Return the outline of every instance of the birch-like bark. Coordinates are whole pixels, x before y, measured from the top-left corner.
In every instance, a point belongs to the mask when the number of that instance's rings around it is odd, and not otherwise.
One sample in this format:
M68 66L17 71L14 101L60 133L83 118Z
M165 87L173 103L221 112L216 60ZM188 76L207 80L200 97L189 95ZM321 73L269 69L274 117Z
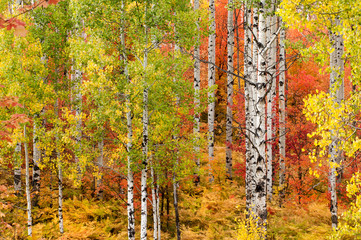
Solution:
M71 78L74 88L74 102L76 121L76 132L75 141L76 139L75 148L75 159L77 174L77 183L81 185L81 170L79 160L79 156L81 152L81 144L82 132L81 128L82 124L81 115L81 110L82 96L80 88L81 88L82 76L82 72L78 70L74 70L74 71L71 76Z
M265 105L266 83L266 75L265 73L267 60L264 54L261 53L266 44L266 34L267 28L265 18L265 0L261 0L259 10L259 35L258 40L259 44L258 53L258 68L257 89L255 110L256 114L255 123L255 143L257 152L253 175L254 187L252 190L254 193L254 202L252 202L252 211L259 219L259 227L265 229L266 229L267 212L266 197L266 168L265 155L266 157L265 148L265 135L266 131L265 126Z
M153 234L154 240L158 240L158 222L157 209L157 205L158 197L156 194L156 187L155 178L154 169L155 168L151 167L151 171L152 189L152 198L153 216Z
M27 208L27 222L28 236L32 236L32 215L30 190L30 183L29 176L30 178L29 167L29 161L28 144L26 139L27 137L26 129L26 125L24 125L24 139L25 137L24 146L25 155L26 173L26 177L25 175L26 183L26 190Z
M35 114L34 116L33 131L33 178L32 183L34 195L33 196L33 206L37 206L38 204L38 200L40 189L40 170L39 165L41 154L39 145L38 140L39 142L38 127L38 122L39 114Z
M176 175L174 172L173 177L173 198L174 202L175 216L176 225L177 235L177 240L181 240L180 222L179 216L178 203L178 190L177 192L178 186L178 181L176 179Z
M344 67L343 57L344 49L343 36L336 32L331 32L331 40L333 51L330 55L330 65L331 69L330 80L330 90L331 98L333 98L334 103L334 107L339 108L340 105L344 98L344 81L343 77ZM342 164L341 163L343 152L340 148L340 140L338 136L338 129L331 129L331 138L332 142L329 147L330 158L329 161L331 165L329 175L329 190L331 194L330 205L332 228L337 229L338 221L337 184L337 169L336 165ZM341 24L338 18L335 21L336 26Z
M141 175L141 240L147 240L147 183L148 161L148 125L149 121L148 110L148 87L146 81L146 73L148 57L148 50L149 49L145 48L144 53L143 65L144 77L143 83L144 87L143 94L143 139L142 146L143 160L142 164L143 164ZM145 24L145 47L147 47L148 39L148 28ZM147 19L147 4L145 7L145 19Z
M176 149L175 152L176 158L175 167L173 171L173 199L175 214L176 229L177 235L177 240L180 240L181 238L180 221L179 217L178 200L178 193L177 188L178 190L179 183L177 179L177 175L176 173L178 169L179 163L178 149ZM176 104L177 110L179 107L180 100L179 96L176 96ZM176 53L179 52L179 48L178 44L175 44L174 48L174 52ZM178 140L177 142L178 137L179 136L175 135L173 137L175 143L178 144ZM176 78L173 78L173 81L176 82ZM176 71L177 70L177 66L175 66ZM159 202L159 196L157 199L158 199Z
M158 197L157 200L157 219L158 217L157 221L158 227L157 225L158 229L157 231L158 233L158 240L161 240L161 225L160 210L160 206L159 191L160 187L159 189L159 179L157 179L157 184L156 193Z
M246 1L244 7L244 20L243 18L244 23L243 28L244 26L244 75L246 80L244 84L245 100L245 114L246 128L245 132L246 150L246 201L247 211L249 211L250 201L250 166L251 150L252 148L250 139L252 135L250 130L251 130L250 118L251 114L251 108L252 106L251 101L252 85L250 85L248 81L252 81L252 77L253 67L252 62L253 58L252 49L252 42L253 36L250 30L251 24L252 10L250 6L248 1Z
M283 26L282 19L279 20L281 29L280 33L279 50L279 135L280 133L279 142L279 183L279 204L281 207L285 196L284 192L285 182L285 170L286 148L286 110L285 112L286 102L285 88L286 82L285 73L286 69L285 50L285 30Z
M228 9L227 24L227 33L228 31L227 40L227 72L228 70L227 77L227 96L226 131L226 164L227 178L232 180L232 134L233 126L232 128L233 120L232 110L233 108L233 92L234 78L230 73L234 71L233 61L234 49L234 29L235 31L233 20L233 13L234 11L232 7L231 9ZM234 0L228 0L228 6L232 6Z
M21 190L21 167L22 163L21 158L21 142L17 142L14 153L14 189L17 195L19 195Z
M57 156L58 174L58 208L59 226L59 230L62 235L64 233L63 214L63 179L62 168L61 153L60 153L58 144L60 144L59 141L59 137L57 132L56 135L56 146L57 144L56 152ZM56 112L56 116L58 117L59 105L59 100L57 99L55 103L55 107L54 108Z
M208 87L212 89L215 84L215 41L216 36L215 32L216 30L215 15L215 5L214 0L209 0L209 9L210 13L209 17L210 21L210 25L209 29L211 32L208 42L208 62L209 60L208 69ZM209 166L209 171L210 182L214 181L214 177L212 173L212 169L211 165L214 158L214 124L215 118L215 91L213 90L208 93L208 102L209 100L208 109L208 144Z
M130 93L127 93L125 97L126 99L126 105L127 131L128 131L127 135L128 141L126 146L128 154L127 157L127 202L128 224L128 240L135 240L135 219L134 215L135 211L134 206L134 181L132 167L132 159L131 155L132 147L133 134L132 123L132 114L130 104L131 106L130 97ZM123 49L122 57L124 66L124 72L128 84L131 84L128 71L128 62L127 55L125 51L125 27L124 16L122 16L121 23L122 27L121 38L121 42ZM124 7L125 9L124 0L122 0L121 5L123 15L125 14Z
M196 138L196 143L194 148L195 154L195 161L197 166L195 179L195 183L198 184L199 174L200 161L199 154L200 149L199 145L200 119L200 115L199 111L200 105L200 58L199 35L197 35L196 38L196 43L194 47L194 54L195 58L194 63L194 114L194 124L193 131ZM199 0L194 0L194 11L198 11L199 7ZM200 27L199 26L199 19L196 24L197 24L197 29L199 32Z
M270 86L270 90L267 95L267 195L269 200L272 201L273 187L273 182L272 178L273 174L273 165L272 167L273 159L273 148L272 150L274 133L273 120L275 116L273 111L274 107L274 100L276 96L276 50L276 41L272 41L272 39L276 33L277 29L276 21L276 17L274 14L275 6L274 1L270 4L269 14L271 14L267 17L269 25L267 29L267 39L268 44L271 40L269 51L268 49L268 57L267 72L270 74L267 76L268 86Z
M249 198L247 209L251 212L255 213L253 208L255 200L255 188L256 188L254 176L255 176L257 160L257 154L258 152L256 146L256 123L255 121L256 117L257 89L252 85L248 83L249 89L249 127L248 125L250 137L249 138L250 149L249 153L248 170L249 173L247 177L248 179L248 185L247 183ZM254 7L253 9L252 24L252 60L252 66L251 71L252 73L251 78L253 84L257 83L258 71L258 43L257 45L258 37L258 21L259 23L258 9Z

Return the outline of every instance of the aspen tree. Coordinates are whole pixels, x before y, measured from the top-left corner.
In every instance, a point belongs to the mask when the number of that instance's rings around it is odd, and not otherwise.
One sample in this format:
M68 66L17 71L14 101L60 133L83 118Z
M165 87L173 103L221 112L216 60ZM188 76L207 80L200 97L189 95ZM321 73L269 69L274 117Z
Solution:
M208 43L208 87L210 88L210 92L208 94L208 102L209 100L208 107L208 144L209 166L209 175L211 183L215 179L212 173L212 169L211 165L214 157L214 138L215 104L215 92L213 88L215 84L215 46L216 42L215 41L216 35L215 30L216 32L215 13L215 5L214 0L209 0L209 10L210 12L209 17L210 21L210 25L209 29L211 33L209 36Z
M251 111L253 105L251 103L251 99L253 91L252 88L253 86L248 82L252 81L253 68L252 61L253 61L252 44L253 35L252 35L250 30L252 23L251 25L252 10L248 0L244 4L244 28L244 75L246 80L244 85L245 101L245 115L246 127L245 131L246 145L246 181L245 179L246 185L246 201L247 211L249 210L250 202L250 167L251 151L252 147L251 142L251 138L252 134L250 121Z
M39 114L35 114L34 116L33 131L33 178L32 182L33 188L33 192L35 192L33 199L33 206L37 206L40 189L40 170L39 165L41 154L40 148L39 145L39 128L38 124Z
M286 102L285 87L286 83L285 74L286 69L285 48L285 31L284 27L282 23L282 18L279 19L281 30L280 29L279 52L279 116L280 114L279 121L279 135L280 133L279 141L279 177L279 195L280 199L279 201L279 205L282 206L282 202L285 196L284 193L285 177L285 173L286 143L286 108L285 110Z
M147 47L148 43L148 26L144 23L144 30L145 46L143 54L143 69L144 73L143 86L143 115L142 119L143 125L143 136L142 149L143 157L142 155L143 160L142 164L143 164L142 168L141 177L141 240L147 240L147 183L148 161L148 138L149 140L148 131L149 118L148 113L148 86L146 82L146 78L147 74L146 73L148 61L148 51ZM148 1L146 1L145 6L145 12L144 10L145 20L146 20L148 16L147 11L148 5Z
M177 174L176 174L179 163L178 149L176 147L175 156L176 159L175 164L175 168L173 174L173 201L175 213L176 228L177 234L177 240L180 240L181 238L180 222L179 218L178 199L178 193L177 188L178 190L179 183L177 179ZM180 50L178 45L176 42L174 48L174 52L176 55L179 51ZM176 96L176 106L178 110L179 106L180 101L179 96ZM174 134L173 138L175 141L176 142L177 142L178 136ZM173 78L173 81L176 82L176 78ZM159 197L157 199L159 202ZM178 144L178 143L175 144L179 145ZM177 67L176 70L177 72Z
M268 74L267 78L268 86L269 90L267 96L267 195L269 200L272 200L273 186L272 175L273 177L273 165L272 167L273 159L273 153L272 149L274 133L274 129L272 120L274 119L275 115L273 111L274 107L274 100L276 96L276 50L276 41L272 38L276 37L277 25L275 13L275 1L270 2L269 14L267 17L267 23L269 24L267 28L267 46L269 46L269 50L267 52L268 57L267 70Z
M126 111L127 125L127 135L128 141L126 146L128 154L127 157L127 202L128 224L128 240L135 240L135 222L134 211L135 213L134 206L134 180L132 168L132 159L131 155L132 147L133 136L132 119L132 114L130 106L131 105L130 98L130 93L126 93L126 107L127 113ZM123 50L122 56L123 60L124 68L124 73L128 84L131 84L129 75L128 70L128 62L127 55L125 51L125 23L124 19L125 17L125 13L124 9L125 7L124 0L122 0L122 12L121 27L122 25L121 34L121 43Z
M153 236L154 240L157 240L158 238L158 225L157 208L157 204L158 196L156 196L156 187L155 178L154 169L155 168L151 167L151 172L152 190L151 188L152 194L152 198L153 216ZM152 162L151 164L153 164Z
M266 34L267 28L265 19L266 5L265 0L261 0L259 4L259 21L258 30L259 34L258 39L258 65L257 88L255 102L256 100L255 109L256 113L255 124L255 143L257 151L254 169L253 181L255 182L254 189L254 201L252 204L252 212L254 212L259 219L259 226L266 229L266 226L267 213L266 196L266 162L265 155L266 157L265 148L265 106L266 84L266 64L267 60L263 52L266 45Z
M29 177L30 179L29 164L29 158L28 147L27 138L26 125L24 125L24 140L25 138L24 145L25 156L26 172L25 178L26 182L26 190L27 210L27 222L28 236L32 236L32 208L31 204L30 187L30 182Z
M81 169L79 161L79 157L81 152L81 147L82 129L81 108L82 97L81 90L82 76L82 72L79 70L73 68L73 72L71 75L72 85L73 83L74 101L75 112L76 122L76 132L75 141L76 139L75 148L75 159L77 174L77 184L81 184Z
M194 150L195 150L195 154L196 158L195 160L197 167L196 174L196 178L199 178L198 172L199 172L200 163L199 154L200 149L199 144L200 122L200 115L199 111L200 105L200 48L199 46L200 36L199 33L196 37L196 43L194 47L194 102L194 125L193 130L196 138L196 142ZM194 11L198 12L199 8L199 0L194 0ZM199 18L196 23L197 27L197 31L199 31L200 27L199 26ZM196 184L200 181L196 179Z
M103 166L104 148L104 141L103 132L100 141L98 143L99 154L98 159L98 166ZM104 199L103 198L102 181L102 176L98 179L97 180L97 190L98 188L97 197L100 200Z
M58 175L58 209L59 227L59 231L62 235L64 233L63 208L63 174L61 156L60 149L59 151L60 143L60 142L58 134L57 132L55 137L56 145L56 155L57 159ZM55 115L58 119L59 111L59 100L57 97L55 104L54 109L56 113Z
M21 142L17 142L14 153L14 189L17 194L20 194L21 188L21 150Z
M248 183L246 184L248 188L249 199L247 209L250 211L254 211L252 207L254 204L254 195L255 183L254 179L257 156L256 157L257 152L255 140L256 138L255 133L256 125L255 121L256 115L256 100L257 94L256 89L258 66L258 42L258 20L259 22L258 9L255 7L253 7L252 24L252 29L249 34L252 34L252 63L251 82L253 85L249 84L249 101L248 105L249 109L249 117L246 119L249 119L249 131L250 135L249 138L249 142L251 147L249 152L248 169L249 173L247 177Z
M227 25L227 72L228 70L227 77L227 105L226 128L226 160L227 178L231 180L232 178L232 151L231 147L232 143L232 130L233 118L232 114L233 102L233 90L234 78L230 73L234 71L233 63L234 45L234 34L235 28L234 30L233 15L233 0L228 0L229 10L228 8Z
M343 58L344 48L343 38L341 34L335 31L330 33L330 38L333 50L330 55L330 66L331 70L330 79L330 95L334 102L335 108L338 108L344 99L344 82L343 78L344 66L344 62ZM338 136L337 130L331 128L331 139L332 141L329 147L330 158L329 159L330 164L329 177L329 190L331 194L330 205L332 228L336 229L338 224L338 219L337 192L337 175L336 177L337 168L336 166L340 164L342 159L343 152L340 148L340 140ZM340 19L336 18L335 23L336 26L340 25Z

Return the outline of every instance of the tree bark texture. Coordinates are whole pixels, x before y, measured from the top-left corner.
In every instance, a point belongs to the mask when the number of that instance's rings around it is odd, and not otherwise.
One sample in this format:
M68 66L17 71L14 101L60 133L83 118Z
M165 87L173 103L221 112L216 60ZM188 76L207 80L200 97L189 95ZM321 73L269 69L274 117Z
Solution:
M259 227L266 229L267 212L266 197L266 162L265 155L266 157L265 148L266 133L265 124L265 106L266 84L266 68L267 60L265 54L263 53L263 49L266 45L266 35L267 27L265 19L265 15L266 7L265 0L260 1L259 14L259 24L258 29L259 33L258 42L259 46L258 51L258 68L257 89L255 111L256 115L255 122L255 133L256 159L254 168L253 177L254 184L252 186L252 191L254 195L252 206L252 212L254 212L259 219Z
M279 184L279 204L281 207L285 196L284 190L285 184L285 173L286 145L286 111L285 113L286 101L285 88L286 82L285 73L286 69L285 48L285 30L282 23L282 19L280 19L280 28L281 26L279 45L279 135L280 133L279 142Z
M232 128L233 120L232 110L233 108L233 91L234 79L230 72L234 72L234 57L233 59L234 51L234 31L235 31L233 19L233 14L234 10L229 8L227 19L227 33L228 31L227 38L227 71L230 73L227 73L227 96L226 129L226 164L227 178L231 180L232 178L232 134L233 126ZM232 5L234 0L228 0L228 5Z
M344 64L343 55L344 51L344 47L342 35L336 32L331 32L331 43L334 50L330 55L330 65L331 69L330 80L330 95L334 102L334 107L338 108L344 98L344 78L343 80ZM338 136L338 129L331 129L331 139L332 141L329 147L329 151L330 157L329 161L331 166L329 172L329 190L331 195L330 204L331 220L332 224L332 228L337 229L338 223L338 211L337 188L337 168L335 165L340 165L343 156L343 152L340 148L340 140ZM341 24L339 19L336 19L335 22L336 26Z
M215 43L216 37L215 30L216 32L215 13L215 5L214 0L209 0L209 7L210 13L209 17L210 21L210 25L209 29L211 32L208 42L208 62L209 60L208 69L208 87L212 89L215 84ZM210 182L212 182L214 178L211 165L214 158L214 132L215 110L215 91L213 90L208 93L208 102L209 100L208 109L208 144L209 166L209 171Z
M25 177L26 181L26 190L27 210L27 224L28 236L32 236L32 208L31 204L30 187L30 180L29 165L29 161L28 144L26 138L27 138L26 125L24 125L24 139L25 137L24 146L25 155L26 173Z
M60 143L58 134L56 134L56 142L57 146L56 153L57 157L58 173L58 208L59 226L59 230L62 235L64 232L63 213L63 178L62 167L61 154L59 150L59 146L58 146ZM55 109L56 112L57 117L58 116L59 106L59 101L57 98L54 109Z
M21 142L17 142L14 153L14 189L16 193L16 194L20 194L21 188L21 167L22 163L21 154Z
M34 116L33 131L33 175L32 184L33 188L32 191L34 192L33 199L33 206L37 206L38 204L38 200L40 189L40 170L39 165L41 154L41 153L38 141L39 141L39 136L38 132L39 126L38 127L39 121L38 123L39 118L39 114L35 114Z
M269 11L269 15L267 17L267 24L270 24L267 28L267 45L270 46L267 52L268 59L267 68L268 75L267 76L267 81L269 90L267 94L267 195L269 200L272 200L273 188L273 165L272 167L273 159L273 148L272 150L274 134L273 120L275 116L274 111L274 100L276 97L276 50L276 41L272 40L276 33L277 29L276 17L274 13L275 9L275 5L274 0L270 5Z
M144 53L143 66L144 76L143 105L143 137L142 148L143 158L141 176L141 240L147 240L147 184L148 162L148 126L149 122L148 109L148 87L146 83L146 71L147 67L148 55L147 49L145 49ZM145 46L147 46L148 40L147 38L148 34L148 29L145 25L145 36L146 42ZM146 5L145 13L146 19L147 15L147 7Z
M194 81L194 124L193 131L196 139L196 143L194 148L195 154L195 160L197 167L195 177L199 179L199 172L200 162L199 153L200 149L199 145L200 119L200 115L199 111L200 105L200 49L199 44L200 38L198 34L196 37L196 43L194 47ZM194 0L194 11L198 11L199 7L199 0ZM200 28L199 25L199 21L197 21L197 29L199 32ZM198 183L197 180L196 183Z

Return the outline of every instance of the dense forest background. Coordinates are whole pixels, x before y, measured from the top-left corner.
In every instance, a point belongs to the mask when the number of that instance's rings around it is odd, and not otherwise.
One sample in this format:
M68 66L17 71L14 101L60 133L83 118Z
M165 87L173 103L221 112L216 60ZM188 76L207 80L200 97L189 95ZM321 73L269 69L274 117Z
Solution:
M42 0L36 1L0 0L0 239L294 239L357 239L361 233L361 177L359 170L361 141L360 134L360 78L361 4L356 1L324 0L208 0L135 0Z

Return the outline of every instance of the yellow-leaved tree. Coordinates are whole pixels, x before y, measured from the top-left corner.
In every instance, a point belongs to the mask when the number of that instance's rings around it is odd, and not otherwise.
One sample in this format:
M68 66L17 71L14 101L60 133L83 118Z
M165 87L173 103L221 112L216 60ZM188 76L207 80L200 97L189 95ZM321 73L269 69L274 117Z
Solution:
M325 0L320 1L306 0L283 0L279 12L288 27L297 28L303 27L309 34L305 37L312 43L310 48L301 49L302 55L313 55L322 65L327 66L326 70L330 75L330 92L318 92L314 95L308 96L305 100L305 108L304 112L308 120L316 124L318 128L310 136L316 139L314 143L318 151L314 150L310 157L311 161L318 161L321 165L325 161L329 166L329 187L331 194L331 214L332 225L335 231L334 236L338 239L346 236L354 236L358 234L359 214L361 208L359 193L361 189L359 173L355 174L347 185L348 197L356 198L350 209L341 216L344 221L338 222L337 209L337 202L336 179L340 178L345 160L356 157L361 147L361 140L359 135L360 125L359 119L360 115L360 99L361 95L359 89L361 73L359 55L361 51L360 42L361 3L357 1ZM350 65L351 71L350 80L353 86L351 91L345 94L344 87L344 64ZM317 169L310 169L310 172L316 176L318 175Z

